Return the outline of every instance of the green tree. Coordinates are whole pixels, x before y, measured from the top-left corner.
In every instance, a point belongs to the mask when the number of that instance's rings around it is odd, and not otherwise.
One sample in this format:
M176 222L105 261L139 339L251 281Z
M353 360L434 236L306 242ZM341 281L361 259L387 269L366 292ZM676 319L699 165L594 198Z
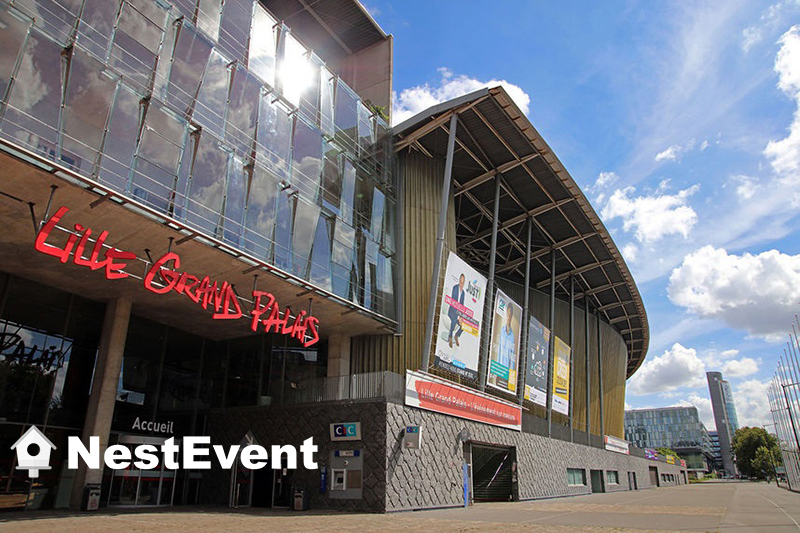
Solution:
M779 464L779 451L777 439L761 427L744 427L738 429L734 436L732 446L737 466L741 474L748 477L756 477L764 480L768 472L772 472L772 466L764 470L764 461L772 459L775 464ZM757 452L762 446L767 450L761 453L761 457L757 459Z
M777 446L775 448L771 449L766 446L760 446L756 451L755 455L751 462L753 469L764 473L767 479L772 479L776 476L775 468L780 462L780 455Z

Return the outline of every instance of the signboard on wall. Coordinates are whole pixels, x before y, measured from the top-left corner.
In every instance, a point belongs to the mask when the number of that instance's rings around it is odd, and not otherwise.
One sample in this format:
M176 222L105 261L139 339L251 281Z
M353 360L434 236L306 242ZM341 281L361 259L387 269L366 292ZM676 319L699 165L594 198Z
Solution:
M666 455L666 462L673 465L676 464L676 457L672 455Z
M406 381L405 402L407 406L420 408L466 419L521 431L521 406L499 399L436 377L429 374L408 370L406 374Z
M487 280L455 254L450 252L446 269L435 349L434 365L445 370L455 373L470 379L478 379L478 358L480 350L480 338Z
M645 449L644 451L646 460L647 459L654 460L658 460L658 454L655 450L651 449Z
M605 448L606 450L629 455L630 453L629 444L627 441L609 435L605 435L604 438Z
M330 424L330 435L331 441L346 441L361 440L361 427L360 422L345 422L343 423L334 423Z
M489 367L487 375L487 384L506 392L516 393L517 383L518 358L519 350L522 309L505 294L498 290L496 296L492 321L492 328L491 345L489 355Z
M550 340L550 330L542 325L539 321L531 317L529 324L529 351L527 362L528 367L525 376L525 388L524 395L525 399L542 406L546 406L547 398L548 365Z
M554 411L567 415L569 414L570 387L570 366L571 348L556 335L554 349L553 382L553 388L552 407Z

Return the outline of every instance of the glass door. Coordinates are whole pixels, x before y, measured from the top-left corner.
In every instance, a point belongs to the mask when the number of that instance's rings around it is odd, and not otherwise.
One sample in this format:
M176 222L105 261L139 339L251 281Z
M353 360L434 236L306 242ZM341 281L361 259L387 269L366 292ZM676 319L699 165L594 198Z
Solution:
M143 470L136 469L133 463L126 469L112 471L111 487L109 493L108 506L161 506L173 504L175 483L174 482L176 472L165 468L163 462L153 469ZM120 435L118 443L131 449L131 457L135 457L133 449L142 444L150 444L159 447L165 442L165 438L134 435Z

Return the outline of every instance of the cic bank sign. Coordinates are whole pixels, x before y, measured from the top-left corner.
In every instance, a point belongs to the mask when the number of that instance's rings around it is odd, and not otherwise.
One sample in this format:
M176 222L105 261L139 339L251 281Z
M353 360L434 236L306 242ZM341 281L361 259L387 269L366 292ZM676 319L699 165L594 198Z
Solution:
M336 423L330 424L330 435L331 441L356 441L362 439L361 426L360 422L346 422L344 423Z

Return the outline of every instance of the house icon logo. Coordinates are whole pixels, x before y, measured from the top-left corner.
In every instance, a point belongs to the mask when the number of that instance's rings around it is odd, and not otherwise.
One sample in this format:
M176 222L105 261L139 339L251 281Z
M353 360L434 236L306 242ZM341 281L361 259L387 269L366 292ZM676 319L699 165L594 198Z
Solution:
M31 426L10 448L16 451L18 464L17 469L22 470L28 470L28 474L30 478L35 478L39 476L39 470L50 470L49 466L51 450L57 447L35 426Z

